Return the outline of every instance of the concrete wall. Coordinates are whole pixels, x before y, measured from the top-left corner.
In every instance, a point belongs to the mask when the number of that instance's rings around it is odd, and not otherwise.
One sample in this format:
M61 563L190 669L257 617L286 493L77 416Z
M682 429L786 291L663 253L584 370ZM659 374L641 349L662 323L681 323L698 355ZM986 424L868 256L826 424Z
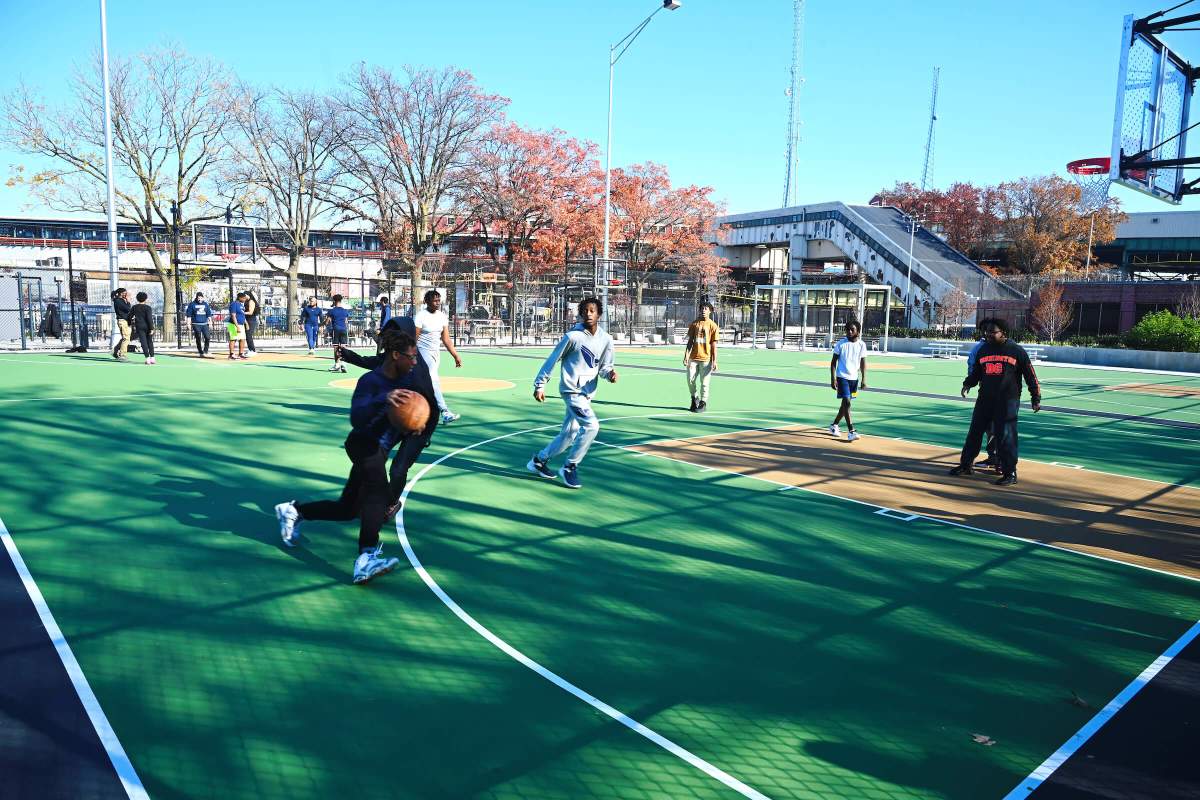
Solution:
M1050 362L1136 369L1148 369L1200 373L1200 354L1104 348L1090 348L1063 346L1043 346L1043 359ZM890 338L889 352L923 354L922 348L937 339ZM969 348L970 342L963 342L962 353L966 353Z

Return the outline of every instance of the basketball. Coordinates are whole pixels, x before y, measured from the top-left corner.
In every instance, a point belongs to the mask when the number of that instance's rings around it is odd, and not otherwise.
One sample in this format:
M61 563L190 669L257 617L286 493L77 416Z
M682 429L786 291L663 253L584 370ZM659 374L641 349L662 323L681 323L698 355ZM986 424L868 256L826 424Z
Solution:
M392 426L408 434L416 433L422 431L427 424L431 413L429 403L423 395L410 390L400 390L404 393L400 405L389 406L388 415Z

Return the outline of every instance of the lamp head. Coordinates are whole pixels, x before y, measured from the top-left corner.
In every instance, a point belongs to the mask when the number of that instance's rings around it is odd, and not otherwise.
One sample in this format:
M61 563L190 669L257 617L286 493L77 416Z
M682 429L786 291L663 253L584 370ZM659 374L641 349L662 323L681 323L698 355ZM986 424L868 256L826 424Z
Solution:
M675 0L663 0L663 8L670 10L676 10L681 7L682 3Z

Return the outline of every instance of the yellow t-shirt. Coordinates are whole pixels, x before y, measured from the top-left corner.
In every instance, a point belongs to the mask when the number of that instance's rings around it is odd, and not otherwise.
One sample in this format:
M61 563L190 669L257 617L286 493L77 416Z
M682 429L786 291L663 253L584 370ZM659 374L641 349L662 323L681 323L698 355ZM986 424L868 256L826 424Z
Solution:
M688 331L688 341L692 348L691 353L691 361L710 361L712 348L716 345L718 337L718 326L711 320L697 320L690 325Z

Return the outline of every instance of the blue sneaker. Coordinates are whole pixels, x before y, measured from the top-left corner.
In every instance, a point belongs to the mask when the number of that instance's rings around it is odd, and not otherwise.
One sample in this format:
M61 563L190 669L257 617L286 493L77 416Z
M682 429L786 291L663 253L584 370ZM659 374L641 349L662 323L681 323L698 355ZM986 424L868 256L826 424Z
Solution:
M558 474L568 488L577 489L581 489L581 484L578 478L577 471L577 465L567 463L559 470Z
M535 453L527 464L527 469L531 472L544 478L554 480L555 474L548 466L546 462L539 459Z

